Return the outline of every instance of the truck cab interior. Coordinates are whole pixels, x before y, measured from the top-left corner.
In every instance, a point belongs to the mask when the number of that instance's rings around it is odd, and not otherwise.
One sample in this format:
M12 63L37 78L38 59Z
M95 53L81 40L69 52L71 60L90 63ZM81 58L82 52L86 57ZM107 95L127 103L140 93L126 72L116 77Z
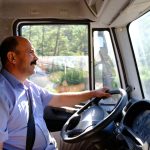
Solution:
M28 38L33 44L39 59L36 68L36 73L29 78L32 81L51 92L59 93L64 92L77 92L96 89L103 87L108 87L112 98L95 98L71 107L65 107L60 108L50 107L46 107L44 111L44 118L50 132L60 131L62 140L68 143L74 143L85 140L89 140L90 142L88 149L92 146L97 150L150 150L150 59L150 0L58 0L0 0L0 41L2 41L6 36L17 35Z

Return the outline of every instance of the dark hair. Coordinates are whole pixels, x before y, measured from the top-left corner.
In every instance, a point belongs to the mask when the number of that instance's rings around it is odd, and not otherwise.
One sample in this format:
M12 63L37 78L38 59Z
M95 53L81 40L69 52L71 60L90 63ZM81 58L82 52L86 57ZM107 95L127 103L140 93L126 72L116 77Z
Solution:
M1 45L0 46L0 56L2 65L3 67L6 63L7 61L7 53L10 51L14 51L16 47L18 44L17 38L15 36L11 36L9 37L8 37L2 41Z

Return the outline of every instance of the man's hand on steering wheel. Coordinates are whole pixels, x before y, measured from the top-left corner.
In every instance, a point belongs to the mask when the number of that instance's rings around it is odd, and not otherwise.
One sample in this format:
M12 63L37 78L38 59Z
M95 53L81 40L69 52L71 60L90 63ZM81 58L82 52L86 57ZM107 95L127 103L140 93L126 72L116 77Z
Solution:
M105 87L100 89L95 90L94 96L98 98L106 98L111 97L111 94L109 92L109 88Z

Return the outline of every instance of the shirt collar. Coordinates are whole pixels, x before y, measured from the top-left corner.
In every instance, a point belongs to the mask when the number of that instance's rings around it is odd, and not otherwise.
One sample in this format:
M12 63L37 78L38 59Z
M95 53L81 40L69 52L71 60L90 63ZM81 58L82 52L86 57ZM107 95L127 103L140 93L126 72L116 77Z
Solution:
M3 69L2 68L1 73L10 83L14 88L20 87L21 88L26 88L24 89L28 88L18 80L17 80L15 76L8 72L7 70Z

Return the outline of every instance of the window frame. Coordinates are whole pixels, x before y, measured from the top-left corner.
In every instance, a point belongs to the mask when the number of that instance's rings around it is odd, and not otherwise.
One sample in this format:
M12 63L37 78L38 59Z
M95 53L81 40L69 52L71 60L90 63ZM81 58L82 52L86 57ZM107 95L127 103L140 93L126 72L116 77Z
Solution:
M93 38L92 44L94 40L94 31L108 31L110 36L110 38L112 45L115 58L116 62L117 68L119 79L120 85L122 89L123 85L121 78L121 75L119 67L119 64L117 63L119 63L117 58L117 54L115 54L119 51L119 47L117 46L117 47L118 51L116 53L115 47L113 40L112 33L111 35L111 30L108 28L93 28L92 31L92 40ZM95 74L94 59L94 44L92 49L93 63L93 84L95 90ZM126 87L128 87L127 84L128 86L126 76L124 73L124 76ZM123 69L124 70L123 64L122 61L121 62L121 66ZM121 59L121 55L119 52L119 56L120 60L123 60ZM115 38L116 46L117 44L117 40ZM115 34L114 32L113 35Z
M21 30L24 25L59 25L57 24L64 25L87 25L88 29L88 61L89 77L89 90L92 90L93 88L94 83L92 83L93 81L93 77L92 73L93 75L92 65L93 59L92 61L93 57L91 55L91 38L90 40L91 34L90 30L91 28L90 23L91 21L87 19L83 20L69 20L53 19L18 19L14 22L13 27L13 35L17 36L21 36L22 35Z
M131 22L127 25L127 33L129 38L129 42L131 47L131 51L133 55L133 59L135 64L135 67L138 79L139 85L141 92L142 98L145 99L145 96L142 83L139 70L138 67L137 61L134 50L131 38L129 30L130 26L132 23L132 22L137 20L141 17L145 15L146 13L150 12L150 11L148 11L146 12Z

